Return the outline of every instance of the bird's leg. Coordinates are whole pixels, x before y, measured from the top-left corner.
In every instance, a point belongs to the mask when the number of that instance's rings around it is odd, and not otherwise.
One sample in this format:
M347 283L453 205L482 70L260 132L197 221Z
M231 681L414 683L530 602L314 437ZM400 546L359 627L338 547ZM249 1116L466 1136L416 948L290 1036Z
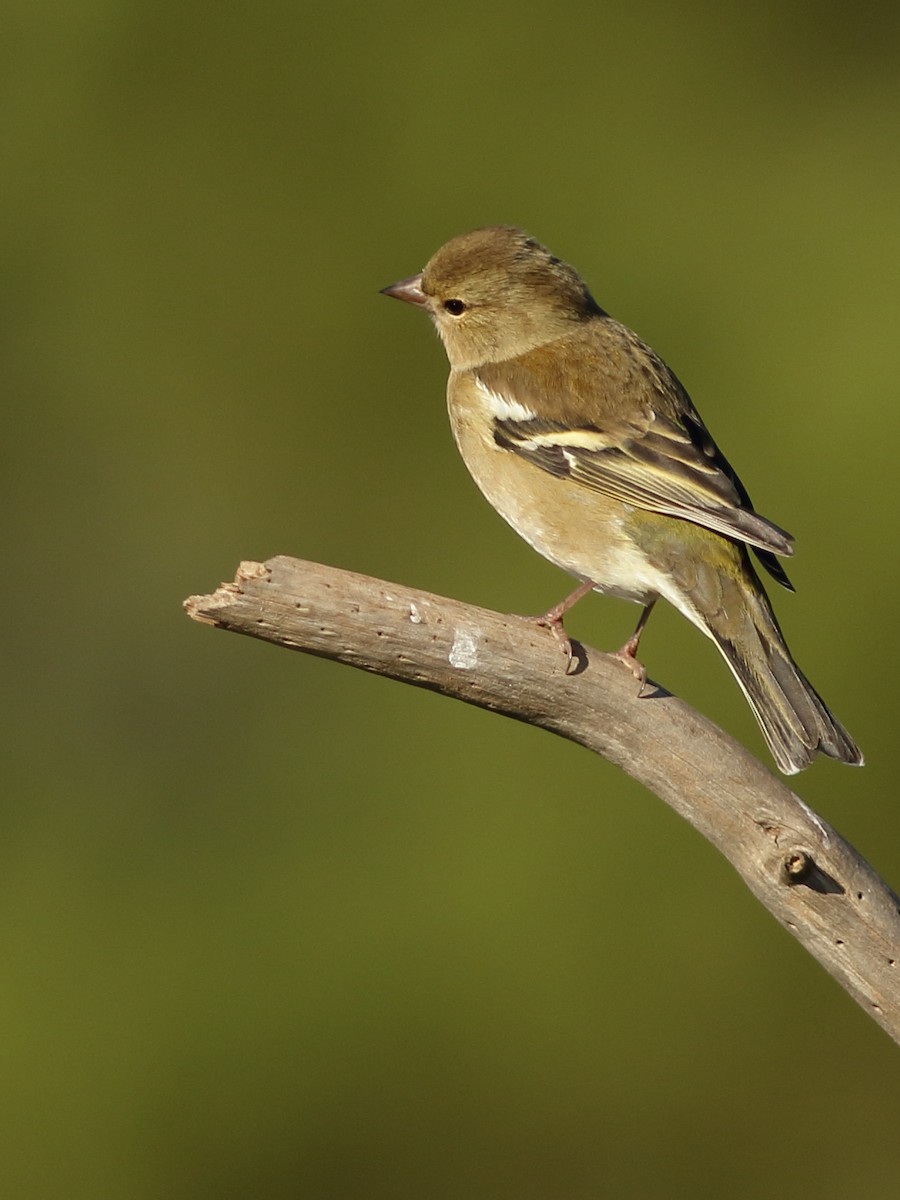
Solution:
M563 622L564 615L580 600L594 588L594 583L589 580L580 584L578 588L537 619L538 624L548 628L560 644L562 650L566 657L566 674L570 673L574 661L571 643L564 629Z
M638 696L642 696L646 685L646 670L642 664L638 662L636 656L643 631L657 598L655 597L645 605L632 635L614 655L628 667L640 684Z

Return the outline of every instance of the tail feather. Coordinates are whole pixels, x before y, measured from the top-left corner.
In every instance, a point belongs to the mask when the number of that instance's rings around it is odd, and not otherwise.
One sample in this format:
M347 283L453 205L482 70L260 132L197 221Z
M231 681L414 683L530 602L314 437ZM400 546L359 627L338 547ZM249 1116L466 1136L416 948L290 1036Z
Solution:
M794 774L809 765L818 752L851 765L863 765L863 755L853 739L831 712L792 659L763 589L759 584L753 590L741 588L745 611L736 631L733 610L727 620L706 619L706 628L724 656L742 689L759 723L767 743L779 768L786 774Z

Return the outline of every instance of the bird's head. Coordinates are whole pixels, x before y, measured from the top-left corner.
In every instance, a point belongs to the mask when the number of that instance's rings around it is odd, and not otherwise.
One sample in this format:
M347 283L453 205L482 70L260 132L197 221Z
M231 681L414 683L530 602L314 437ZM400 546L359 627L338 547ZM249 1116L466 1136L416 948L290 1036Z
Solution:
M461 369L509 359L570 332L573 324L602 313L578 273L521 230L510 226L491 226L463 234L440 247L420 274L383 289L382 293L426 309L434 322L452 366Z

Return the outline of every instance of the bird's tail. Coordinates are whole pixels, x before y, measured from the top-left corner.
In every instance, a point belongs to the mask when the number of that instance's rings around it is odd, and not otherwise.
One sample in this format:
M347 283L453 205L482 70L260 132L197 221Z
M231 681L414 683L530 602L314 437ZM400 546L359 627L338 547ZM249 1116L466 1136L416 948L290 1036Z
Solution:
M852 765L863 765L863 755L853 739L833 715L793 660L761 584L754 579L755 586L748 587L735 581L735 605L726 604L728 618L715 614L705 617L704 625L724 656L751 706L778 767L786 774L793 774L808 766L818 752ZM735 609L741 612L741 619L735 621Z

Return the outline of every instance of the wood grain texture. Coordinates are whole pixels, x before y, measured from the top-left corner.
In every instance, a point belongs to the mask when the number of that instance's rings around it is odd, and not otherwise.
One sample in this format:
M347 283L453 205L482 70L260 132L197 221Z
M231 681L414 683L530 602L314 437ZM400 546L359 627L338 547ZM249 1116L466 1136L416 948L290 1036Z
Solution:
M234 582L223 584L213 595L189 597L184 606L193 619L430 689L543 728L589 748L627 772L685 818L729 860L753 893L894 1039L900 1043L900 900L856 851L740 745L684 703L655 686L639 699L633 674L614 657L574 642L579 667L567 676L558 642L531 619L498 613L332 567L281 556L264 563L242 563Z

